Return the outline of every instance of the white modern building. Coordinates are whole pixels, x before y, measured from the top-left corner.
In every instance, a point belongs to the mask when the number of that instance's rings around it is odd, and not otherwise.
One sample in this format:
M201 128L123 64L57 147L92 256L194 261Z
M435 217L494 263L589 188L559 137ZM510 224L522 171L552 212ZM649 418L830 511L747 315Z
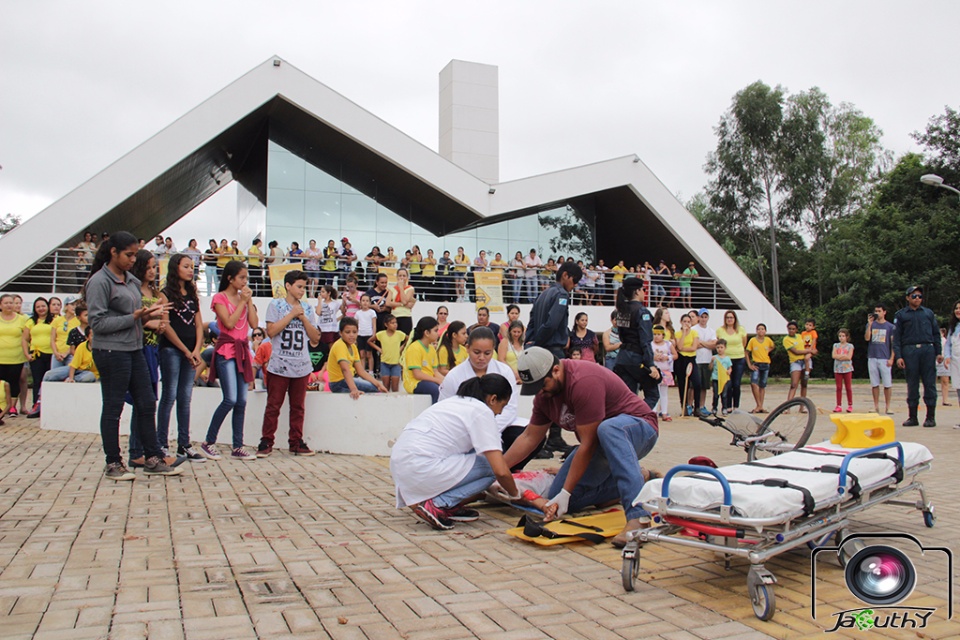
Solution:
M693 306L737 309L747 327L759 322L781 328L786 321L698 222L635 155L505 182L499 180L499 132L497 67L454 60L440 72L439 152L430 149L276 56L248 72L0 240L0 281L5 291L56 291L60 275L70 268L54 249L76 245L85 230L124 230L151 239L233 180L239 184L237 217L222 224L246 245L255 237L285 246L315 237L322 246L329 239L350 238L356 253L363 257L372 246L394 246L399 253L415 244L440 254L461 245L471 257L482 249L502 253L507 261L517 252L537 248L544 256L555 255L559 231L543 221L558 220L577 224L584 258L601 257L610 265L623 258L627 265L662 259L683 266L692 260L714 286L697 294Z

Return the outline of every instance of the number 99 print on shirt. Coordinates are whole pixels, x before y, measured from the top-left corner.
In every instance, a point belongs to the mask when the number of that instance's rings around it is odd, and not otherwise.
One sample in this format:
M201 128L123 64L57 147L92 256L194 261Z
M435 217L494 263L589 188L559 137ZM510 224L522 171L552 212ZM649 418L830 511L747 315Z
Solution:
M309 339L304 326L304 321L316 325L316 316L313 308L308 305L303 305L305 315L291 320L280 333L271 338L272 354L267 367L268 373L290 378L299 378L310 374L313 370L308 349ZM275 299L269 304L266 315L266 321L268 325L282 320L293 309L286 299Z

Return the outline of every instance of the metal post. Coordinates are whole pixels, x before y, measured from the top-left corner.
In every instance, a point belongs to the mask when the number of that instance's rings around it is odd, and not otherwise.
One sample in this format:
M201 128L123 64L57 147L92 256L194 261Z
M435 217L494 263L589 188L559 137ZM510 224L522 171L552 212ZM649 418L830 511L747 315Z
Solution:
M58 272L59 253L60 249L58 247L54 252L54 260L53 277L51 287L51 293L56 293L56 283Z
M713 308L716 309L717 307L717 284L716 277L714 277L713 280Z

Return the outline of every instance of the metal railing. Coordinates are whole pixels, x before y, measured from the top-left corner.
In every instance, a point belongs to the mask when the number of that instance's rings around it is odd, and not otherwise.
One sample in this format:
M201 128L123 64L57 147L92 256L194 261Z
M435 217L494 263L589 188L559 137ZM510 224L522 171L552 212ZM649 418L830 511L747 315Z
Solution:
M5 289L12 291L63 294L77 294L89 275L88 254L71 247L60 247L8 283ZM664 306L676 308L738 308L732 298L716 279L708 276L699 276L691 280L689 288L681 286L681 281L674 278L654 276L645 289L645 302L650 307ZM472 270L462 279L454 272L445 273L438 269L434 274L411 273L410 284L416 289L418 300L441 302L475 302L476 288ZM329 284L340 290L345 289L348 274L357 277L359 291L365 291L373 286L374 276L364 260L357 260L350 272L344 261L338 261L337 271L326 271L321 268L309 284L308 290L312 297L320 285ZM503 274L502 294L505 303L530 303L540 292L548 287L553 278L542 274L534 278L514 277L512 270L508 269ZM607 272L602 282L598 280L594 287L578 286L572 294L574 304L613 305L616 292L612 274ZM218 289L219 273L214 264L210 270L201 255L195 270L198 289L201 295L211 294ZM259 296L271 296L265 257L260 257L262 267L250 269L251 286ZM279 258L278 264L296 264L302 268L306 266L301 258ZM237 258L249 263L250 256L240 254ZM158 258L163 262L169 255L162 255ZM393 270L389 269L392 284Z

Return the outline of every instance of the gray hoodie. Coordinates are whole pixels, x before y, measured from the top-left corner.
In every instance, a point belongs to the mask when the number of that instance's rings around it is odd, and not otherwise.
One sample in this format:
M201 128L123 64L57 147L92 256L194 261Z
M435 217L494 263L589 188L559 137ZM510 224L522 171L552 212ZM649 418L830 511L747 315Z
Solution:
M142 349L143 341L143 330L141 321L134 318L133 313L142 306L142 298L140 288L141 282L128 272L123 279L119 279L105 265L91 277L86 286L85 298L87 303L89 323L93 330L93 349L124 351L134 351Z

